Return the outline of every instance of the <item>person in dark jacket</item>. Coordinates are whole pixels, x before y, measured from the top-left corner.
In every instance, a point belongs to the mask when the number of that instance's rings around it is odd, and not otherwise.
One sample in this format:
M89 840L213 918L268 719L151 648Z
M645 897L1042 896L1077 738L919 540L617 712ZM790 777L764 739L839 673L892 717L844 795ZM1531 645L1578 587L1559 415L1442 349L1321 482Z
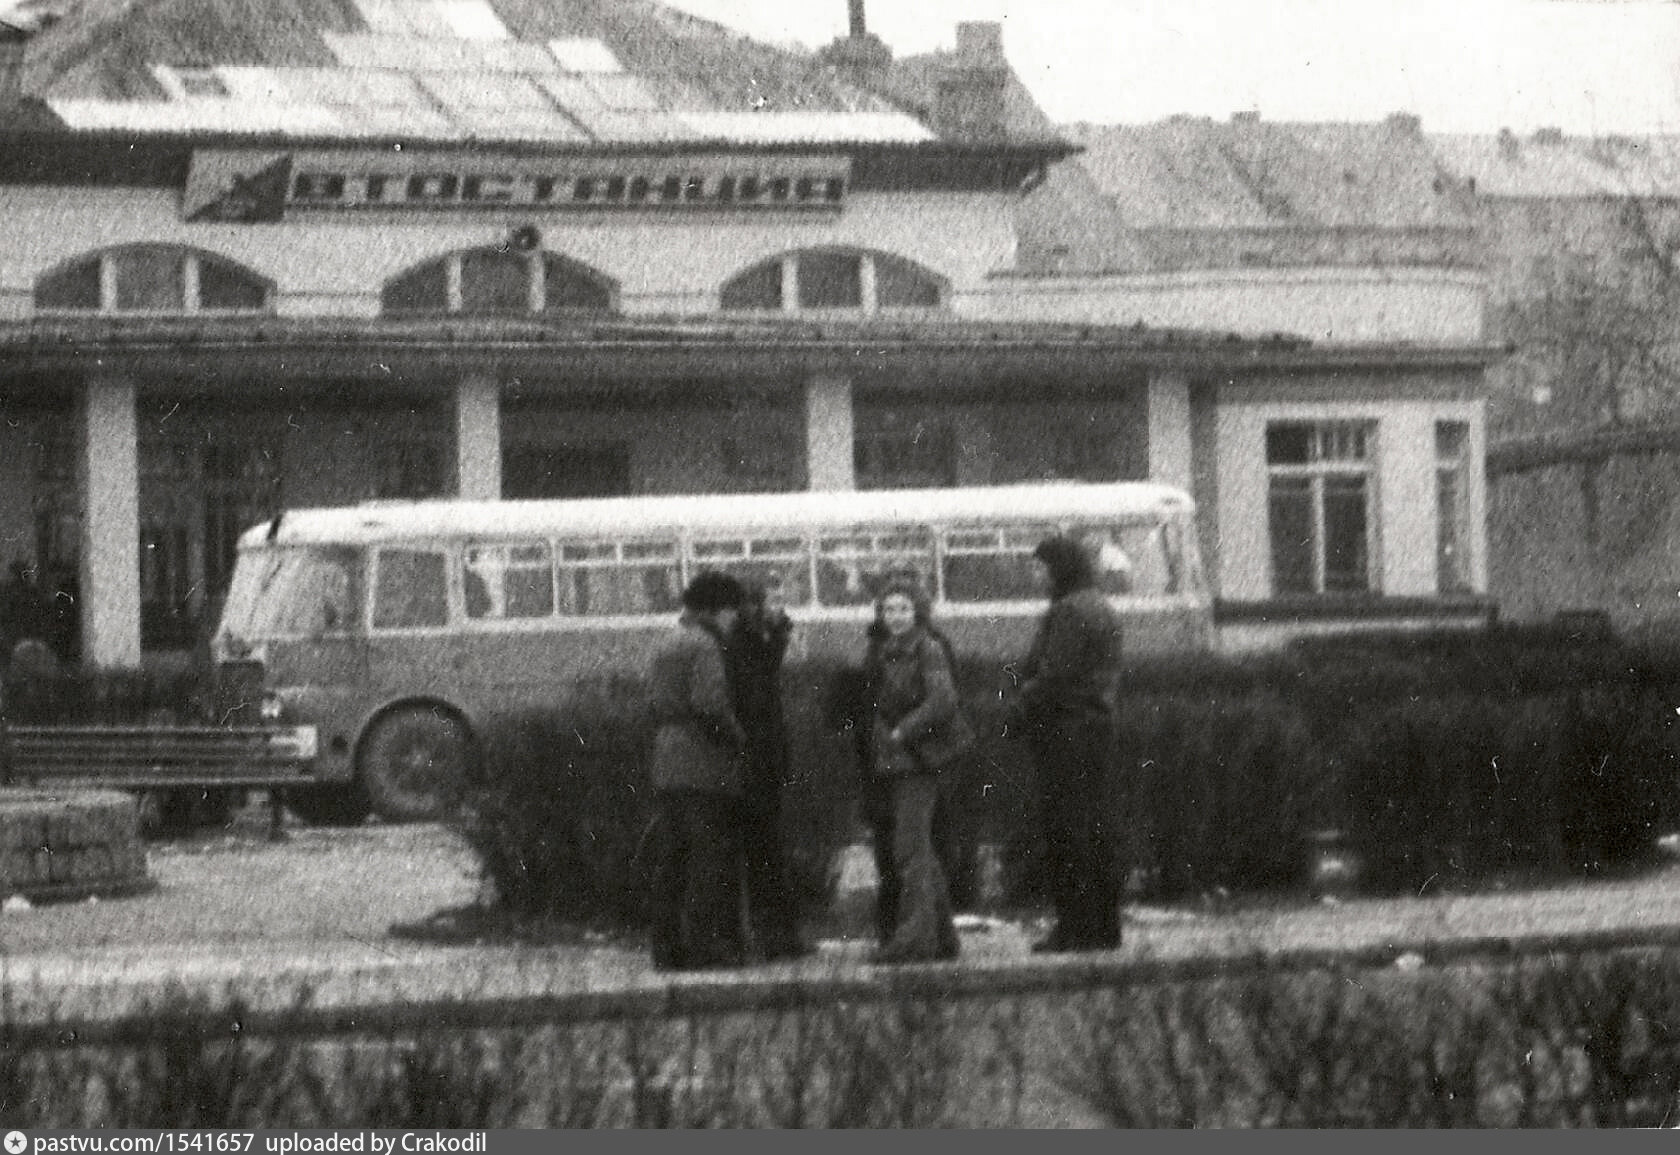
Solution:
M810 953L799 935L797 905L788 883L780 832L781 796L789 769L789 744L779 677L793 626L782 603L780 583L748 585L741 615L729 639L727 657L736 715L746 734L744 798L741 811L748 929L757 954L769 962L797 958Z
M672 634L652 660L649 706L655 728L649 765L655 812L650 931L654 964L660 969L686 970L742 964L740 919L741 851L739 817L747 739L735 711L724 655L726 640L736 624L744 592L738 580L723 574L703 571L682 593L683 611Z
M1033 556L1044 565L1051 599L1029 654L1018 670L1020 681L1015 720L1029 742L1037 772L1045 830L1047 882L1056 920L1054 928L1033 950L1047 952L1112 949L1121 945L1120 884L1112 827L1115 822L1117 759L1115 694L1122 635L1120 619L1097 586L1094 555L1083 542L1059 534L1040 542Z
M880 946L871 961L886 964L953 959L959 954L948 884L933 844L932 823L939 796L939 771L965 750L972 737L962 716L947 648L931 632L929 600L919 583L894 578L879 595L865 663L866 735L863 769L863 813L871 829L878 874L877 921Z

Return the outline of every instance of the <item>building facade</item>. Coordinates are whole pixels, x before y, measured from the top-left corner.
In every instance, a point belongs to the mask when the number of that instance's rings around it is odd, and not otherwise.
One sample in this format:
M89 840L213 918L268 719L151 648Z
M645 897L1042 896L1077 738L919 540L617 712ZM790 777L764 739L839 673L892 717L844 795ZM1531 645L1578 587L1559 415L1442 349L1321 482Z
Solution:
M995 484L1046 477L1163 480L1190 488L1203 508L1204 547L1236 646L1279 628L1472 617L1485 610L1482 374L1495 355L1481 342L1475 281L1448 267L1393 280L1330 264L1277 270L1129 271L1023 259L1024 205L1075 147L1021 112L996 25L962 25L955 52L895 64L861 37L815 57L771 49L647 0L358 0L350 5L163 0L143 8L69 16L26 39L0 171L0 547L79 605L82 661L115 668L184 653L212 622L239 530L285 507L445 495L478 498Z

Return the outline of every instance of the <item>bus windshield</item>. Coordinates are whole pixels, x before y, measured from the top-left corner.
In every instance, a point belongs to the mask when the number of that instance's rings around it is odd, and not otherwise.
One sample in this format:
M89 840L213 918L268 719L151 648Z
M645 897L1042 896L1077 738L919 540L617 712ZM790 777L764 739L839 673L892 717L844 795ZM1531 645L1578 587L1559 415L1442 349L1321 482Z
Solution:
M284 547L249 552L235 571L222 616L222 636L249 642L275 637L298 636L308 637L353 631L358 600L359 550L347 547Z

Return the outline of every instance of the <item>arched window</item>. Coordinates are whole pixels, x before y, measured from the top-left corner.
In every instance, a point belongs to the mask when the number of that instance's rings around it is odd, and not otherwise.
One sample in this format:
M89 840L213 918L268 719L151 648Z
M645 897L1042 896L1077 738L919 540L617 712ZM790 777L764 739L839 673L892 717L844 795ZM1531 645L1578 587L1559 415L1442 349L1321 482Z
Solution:
M815 310L872 313L911 309L938 309L944 302L945 284L937 275L907 260L887 253L849 250L809 249L785 253L747 269L724 284L719 298L723 310L794 312Z
M109 249L76 258L44 274L36 283L34 301L37 310L113 313L182 314L267 311L270 303L271 284L246 268L208 253L173 245L133 245Z
M611 312L615 288L608 279L579 263L551 253L485 248L452 253L414 267L387 282L382 293L382 309L388 315L514 315L566 312Z

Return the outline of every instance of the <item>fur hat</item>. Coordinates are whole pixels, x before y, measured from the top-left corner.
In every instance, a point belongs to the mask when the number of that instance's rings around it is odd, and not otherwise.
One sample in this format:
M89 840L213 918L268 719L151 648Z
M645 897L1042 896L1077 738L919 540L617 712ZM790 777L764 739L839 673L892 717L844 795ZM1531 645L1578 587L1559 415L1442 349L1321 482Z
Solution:
M692 579L681 595L681 600L685 609L697 613L715 613L726 609L739 608L744 600L744 587L736 578L716 571L703 571Z

